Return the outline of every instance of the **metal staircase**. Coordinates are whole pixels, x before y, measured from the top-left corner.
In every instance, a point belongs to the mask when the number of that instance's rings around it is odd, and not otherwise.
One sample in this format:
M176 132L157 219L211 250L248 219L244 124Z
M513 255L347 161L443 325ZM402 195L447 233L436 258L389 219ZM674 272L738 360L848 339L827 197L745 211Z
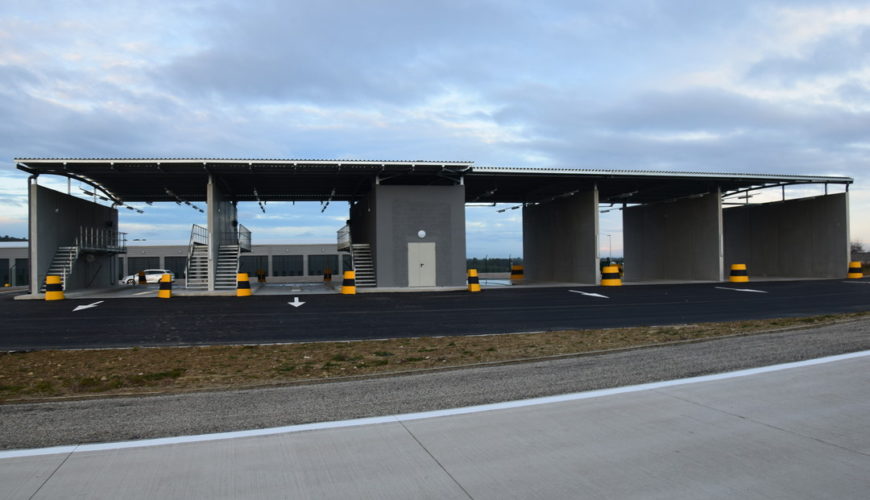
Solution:
M240 246L226 244L219 247L218 259L216 267L215 284L215 289L235 289L237 285L237 275L239 267L239 262Z
M355 282L357 287L376 287L377 285L374 265L372 257L370 244L351 244L350 246L354 270L356 271Z
M72 274L73 266L79 254L79 246L59 246L56 252L49 268L41 283L39 290L41 292L45 292L45 276L52 275L60 276L63 289L66 290L67 278Z
M215 290L231 290L236 288L241 251L251 251L251 242L250 231L240 224L237 232L223 235L221 239L224 243L219 246L215 271ZM209 266L209 234L207 228L197 225L192 226L186 273L186 289L207 290L209 282L208 278Z
M193 244L189 250L188 260L186 274L186 288L197 290L207 290L208 286L208 246L201 244Z

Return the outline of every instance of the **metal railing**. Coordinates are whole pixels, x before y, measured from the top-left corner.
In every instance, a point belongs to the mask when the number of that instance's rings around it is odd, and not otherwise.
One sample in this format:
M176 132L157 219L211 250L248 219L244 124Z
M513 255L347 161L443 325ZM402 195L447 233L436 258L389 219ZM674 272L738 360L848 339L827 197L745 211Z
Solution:
M243 225L239 224L238 226L237 239L240 251L244 251L251 252L251 231Z
M245 225L238 224L235 231L228 231L220 233L219 243L221 246L226 245L238 245L240 250L248 252L251 251L251 231L244 226Z
M75 241L75 245L81 250L88 251L101 251L115 253L126 253L126 233L104 228L79 226L79 234Z
M350 229L349 225L346 225L337 231L337 250L339 251L346 250L351 248L351 238Z
M208 228L194 224L193 223L189 242L188 253L184 275L185 281L185 288L190 288L190 279L193 275L192 268L194 264L193 259L195 250L194 250L197 245L208 245Z
M192 247L194 244L208 245L208 228L194 224L193 223L191 231L190 243L188 244Z

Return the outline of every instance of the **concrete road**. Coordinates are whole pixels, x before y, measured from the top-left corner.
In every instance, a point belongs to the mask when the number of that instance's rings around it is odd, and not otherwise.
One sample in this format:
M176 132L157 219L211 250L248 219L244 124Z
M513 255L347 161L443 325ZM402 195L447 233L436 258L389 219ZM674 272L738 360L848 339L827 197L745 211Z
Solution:
M53 302L0 300L3 327L0 331L0 350L178 345L290 342L321 340L343 340L417 336L456 335L667 324L797 316L870 310L870 280L817 280L739 284L698 284L609 287L503 288L472 294L465 292L415 293L375 293L352 296L334 295L304 295L304 305L297 308L288 304L292 296L218 297L182 297L170 299L69 300Z
M476 499L535 498L766 498L868 498L870 477L870 351L842 359L772 371L753 371L706 379L573 395L548 401L533 401L443 415L404 415L367 422L334 423L317 430L293 427L258 436L219 436L223 439L145 446L141 444L82 447L45 455L26 453L0 459L0 498L209 498L472 498Z

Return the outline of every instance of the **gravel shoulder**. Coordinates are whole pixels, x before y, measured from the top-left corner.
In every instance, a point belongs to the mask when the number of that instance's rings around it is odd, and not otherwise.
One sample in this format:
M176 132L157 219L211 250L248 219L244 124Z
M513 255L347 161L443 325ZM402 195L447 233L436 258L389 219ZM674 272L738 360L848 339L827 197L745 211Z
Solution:
M0 406L0 449L16 449L218 432L433 410L606 388L750 368L870 349L870 318L813 328L708 340L699 342L590 354L550 360L488 366L474 366L460 369L282 387L143 397L130 397L28 404L9 404Z

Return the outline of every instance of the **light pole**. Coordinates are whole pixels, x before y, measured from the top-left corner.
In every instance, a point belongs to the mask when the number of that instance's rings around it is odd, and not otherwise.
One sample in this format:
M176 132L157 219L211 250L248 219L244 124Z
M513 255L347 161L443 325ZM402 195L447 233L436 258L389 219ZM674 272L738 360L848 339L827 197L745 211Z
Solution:
M612 236L611 234L607 234L609 246L608 262L608 266L612 264Z

